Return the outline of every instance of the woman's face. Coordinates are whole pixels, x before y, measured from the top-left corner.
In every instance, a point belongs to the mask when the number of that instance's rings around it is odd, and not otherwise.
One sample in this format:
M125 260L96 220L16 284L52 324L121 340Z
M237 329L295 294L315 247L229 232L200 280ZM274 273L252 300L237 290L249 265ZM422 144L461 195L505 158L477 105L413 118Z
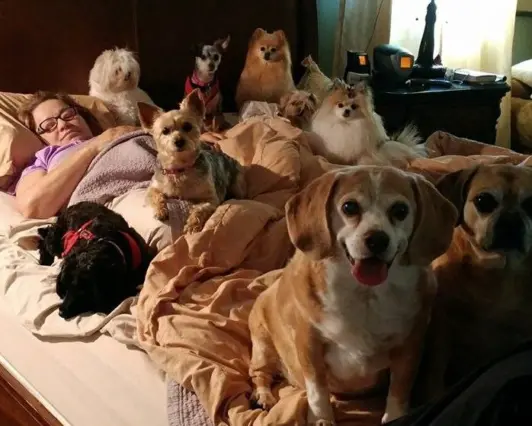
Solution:
M36 126L37 133L50 145L64 145L75 140L80 139L84 140L89 139L93 136L91 131L85 120L80 116L74 108L70 107L62 101L57 99L50 99L39 104L33 111L33 116Z

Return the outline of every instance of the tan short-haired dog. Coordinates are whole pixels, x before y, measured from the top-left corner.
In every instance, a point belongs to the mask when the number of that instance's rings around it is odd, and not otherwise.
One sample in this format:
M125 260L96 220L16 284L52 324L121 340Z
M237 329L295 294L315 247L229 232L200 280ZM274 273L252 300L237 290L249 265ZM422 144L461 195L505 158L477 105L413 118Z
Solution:
M433 263L439 286L427 337L426 374L422 383L429 388L425 390L430 399L437 397L447 388L477 368L493 360L532 336L532 169L524 166L504 165L482 165L445 175L437 184L441 192L453 201L460 213L460 219L454 233L453 241L447 252Z
M271 391L272 378L280 372L294 386L306 389L309 406L309 422L324 425L336 424L329 394L362 391L374 386L382 372L391 369L391 380L383 422L399 417L407 410L411 388L417 368L418 355L428 319L430 296L435 289L428 266L433 259L445 252L450 242L457 217L456 209L424 178L391 167L359 166L330 172L315 180L286 204L286 215L289 235L296 248L295 254L277 281L259 296L251 311L249 320L252 342L250 374L254 387L254 397L263 408L269 409L276 401Z

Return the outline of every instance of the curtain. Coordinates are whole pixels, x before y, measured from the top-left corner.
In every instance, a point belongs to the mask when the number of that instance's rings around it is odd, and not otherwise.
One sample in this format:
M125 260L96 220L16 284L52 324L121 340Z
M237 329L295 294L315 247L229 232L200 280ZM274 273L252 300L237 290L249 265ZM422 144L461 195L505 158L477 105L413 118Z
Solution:
M392 0L339 0L339 10L333 64L333 77L343 77L345 67L347 50L363 51L372 56L374 46L383 43L388 43L390 32L391 12Z
M505 75L510 80L511 73L513 40L517 0L436 0L437 12L435 54L441 54L443 65L450 68L465 68ZM429 0L393 0L391 15L390 42L408 49L417 57L419 45L424 28L426 11ZM510 123L511 99L509 93L501 102L501 113L497 128L497 145L510 147Z

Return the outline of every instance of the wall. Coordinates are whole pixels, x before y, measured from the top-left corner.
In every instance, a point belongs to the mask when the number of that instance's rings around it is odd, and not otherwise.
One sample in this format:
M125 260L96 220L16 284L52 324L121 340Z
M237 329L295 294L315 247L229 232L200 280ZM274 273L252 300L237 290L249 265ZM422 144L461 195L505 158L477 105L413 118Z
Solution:
M318 63L322 71L327 75L331 76L334 54L334 48L336 32L336 26L338 18L339 6L339 0L317 0L318 20L319 46L319 59Z
M525 12L525 14L521 13L516 18L513 48L512 63L515 64L532 58L532 45L529 40L532 40L532 0L519 0L517 7L518 12Z
M532 58L532 43L530 42L532 39L532 15L530 16L517 16L515 25L513 46L512 63L515 64Z
M532 0L518 0L517 10L520 11L528 11L532 12Z

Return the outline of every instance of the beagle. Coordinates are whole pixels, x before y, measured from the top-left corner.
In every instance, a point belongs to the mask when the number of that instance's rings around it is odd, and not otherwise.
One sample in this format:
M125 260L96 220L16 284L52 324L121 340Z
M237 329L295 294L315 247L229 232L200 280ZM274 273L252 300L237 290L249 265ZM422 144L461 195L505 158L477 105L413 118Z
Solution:
M530 281L532 274L532 168L505 164L493 165L483 165L447 174L436 183L442 194L454 203L460 214L451 245L445 254L433 262L433 268L438 281L438 289L434 302L432 316L427 334L427 347L425 355L421 386L425 386L421 393L431 399L441 395L446 389L477 368L487 364L525 340L532 338L532 286Z
M250 374L254 389L254 399L266 410L277 402L271 391L272 378L280 373L294 386L306 389L309 407L308 420L309 424L334 425L335 419L329 395L362 391L375 387L383 373L390 369L391 377L383 423L403 415L407 409L411 387L417 368L418 355L429 313L430 298L435 289L428 267L432 260L444 253L450 243L457 216L456 209L424 178L387 166L358 166L344 168L324 174L290 199L285 207L289 236L297 251L277 281L257 298L249 317L252 346Z

